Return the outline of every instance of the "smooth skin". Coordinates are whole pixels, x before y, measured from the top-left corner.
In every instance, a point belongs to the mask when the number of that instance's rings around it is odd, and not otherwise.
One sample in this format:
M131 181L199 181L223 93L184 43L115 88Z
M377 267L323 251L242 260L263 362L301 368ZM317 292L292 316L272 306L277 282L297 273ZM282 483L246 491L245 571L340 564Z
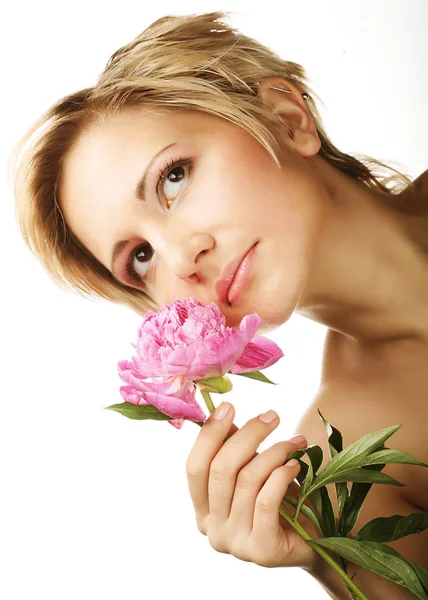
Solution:
M82 135L66 157L59 200L66 221L80 242L109 270L113 247L118 240L126 241L112 273L120 283L146 291L159 306L192 296L205 305L218 300L215 285L226 264L259 242L249 282L236 304L218 303L229 327L236 327L245 315L256 311L262 319L260 335L284 323L296 312L328 327L320 392L296 428L312 444L319 444L328 457L325 431L316 412L317 407L343 434L345 446L375 429L402 422L403 427L394 438L394 446L428 463L426 434L428 381L428 174L406 193L395 196L368 187L338 171L319 155L320 141L314 121L299 90L281 77L265 77L258 87L259 98L294 131L289 138L284 127L282 169L278 169L262 146L242 129L222 119L195 111L152 113L141 110L126 110ZM337 598L347 598L342 585L321 568L310 548L277 515L281 499L286 493L298 497L297 471L285 466L289 441L257 455L258 444L276 427L251 420L239 431L233 424L233 409L224 422L216 423L211 416L203 426L188 459L189 486L199 528L215 548L256 564L306 567ZM377 516L427 511L427 475L418 467L397 468L384 471L407 485L399 490L371 490L357 527ZM361 572L357 577L371 599L408 600L404 589ZM426 565L426 535L420 534L390 544L407 557ZM156 152L174 142L175 150L163 153L149 173L147 201L138 200L133 190ZM157 185L159 170L168 162L192 158L194 167L172 169L163 185ZM145 283L130 283L123 269L128 259ZM311 524L302 516L299 520L312 537ZM261 518L271 523L262 535ZM292 94L281 93L270 86L287 88Z
M186 463L188 485L195 512L196 521L199 531L208 537L210 545L218 552L231 554L238 559L266 567L296 566L311 570L316 564L318 555L311 548L279 515L279 509L285 493L298 498L298 484L294 480L300 471L300 465L286 466L287 458L292 451L308 446L306 440L296 444L291 441L278 442L260 454L256 451L260 444L280 423L279 417L268 423L262 422L258 416L250 420L240 429L233 425L234 407L230 405L230 409L224 418L216 418L220 405L203 425ZM302 516L300 522L315 538L320 535L309 520ZM228 433L230 437L224 442Z

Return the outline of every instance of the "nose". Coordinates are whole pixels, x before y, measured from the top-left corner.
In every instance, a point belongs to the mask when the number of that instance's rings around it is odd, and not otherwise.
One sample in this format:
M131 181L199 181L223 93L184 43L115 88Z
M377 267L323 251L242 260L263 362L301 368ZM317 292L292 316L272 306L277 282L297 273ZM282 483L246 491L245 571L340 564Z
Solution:
M203 271L204 263L204 255L208 253L214 246L214 239L211 235L203 233L189 235L167 240L165 241L165 261L168 270L173 276L182 281L188 283L193 283L207 274Z

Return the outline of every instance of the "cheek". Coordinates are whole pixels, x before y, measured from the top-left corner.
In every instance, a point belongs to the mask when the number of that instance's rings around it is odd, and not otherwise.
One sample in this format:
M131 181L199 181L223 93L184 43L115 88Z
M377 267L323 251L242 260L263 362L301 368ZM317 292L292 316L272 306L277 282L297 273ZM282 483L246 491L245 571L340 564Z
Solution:
M308 169L300 165L294 172L282 172L277 181L278 198L274 203L277 209L278 216L283 217L272 223L273 228L287 233L292 237L301 236L305 239L311 240L314 236L318 237L326 217L326 209L330 204L327 190L320 180L315 177Z

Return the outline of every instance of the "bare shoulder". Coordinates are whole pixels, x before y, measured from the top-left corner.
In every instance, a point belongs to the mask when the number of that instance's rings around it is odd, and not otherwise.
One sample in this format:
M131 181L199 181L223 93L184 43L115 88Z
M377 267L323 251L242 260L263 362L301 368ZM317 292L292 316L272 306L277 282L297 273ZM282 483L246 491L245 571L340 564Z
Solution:
M409 186L417 192L423 192L428 190L428 169L427 169L421 173L412 183L412 186Z
M326 340L321 386L313 401L296 426L296 433L304 433L309 443L319 445L323 451L324 457L322 467L330 458L326 431L318 412L318 408L325 418L343 434L343 446L348 446L365 435L392 425L401 425L400 429L386 442L386 446L405 452L428 464L428 438L426 431L428 412L428 346L410 343L364 355L347 347L332 343L334 336ZM401 482L405 487L375 484L370 490L351 535L355 535L360 528L374 518L428 512L428 468L411 465L386 465L382 472ZM428 530L422 533L397 540L388 544L409 560L414 559L428 568ZM389 584L380 581L378 576L364 574L368 587L385 586L385 597L396 597L390 594ZM328 487L336 516L338 511L334 485ZM399 594L397 598L408 597Z
M318 407L326 419L343 433L344 445L349 445L364 435L392 425L401 425L400 429L388 440L387 446L410 454L424 463L428 463L428 438L427 433L428 411L428 341L416 340L405 340L371 349L365 349L354 345L335 332L329 331L325 339L321 384L318 392L312 403L299 422L298 428L308 430L308 441L321 445L327 443L325 430L317 411ZM404 484L405 488L395 488L394 493L400 494L402 498L428 512L428 468L409 465L387 465L383 471Z
M414 193L421 196L426 198L428 195L428 169L427 169L419 175L412 183L410 189L414 191Z
M427 213L428 209L428 169L426 169L406 188L399 194L388 197L388 204L394 207L401 212L413 215L423 215Z
M426 406L420 411L413 407L405 396L391 395L389 402L385 392L381 394L376 386L366 386L355 383L347 385L339 382L322 385L310 406L297 424L296 431L305 435L309 443L319 445L323 450L324 457L323 464L330 459L326 431L318 412L318 408L325 419L342 433L344 447L348 446L365 435L389 426L402 425L387 441L386 446L409 454L428 465L428 446L426 430L427 412ZM383 472L402 483L404 487L376 486L377 492L371 492L372 498L379 493L386 511L386 501L394 496L396 500L405 502L413 506L415 512L423 511L428 513L428 468L411 465L386 465ZM388 516L378 514L375 516Z

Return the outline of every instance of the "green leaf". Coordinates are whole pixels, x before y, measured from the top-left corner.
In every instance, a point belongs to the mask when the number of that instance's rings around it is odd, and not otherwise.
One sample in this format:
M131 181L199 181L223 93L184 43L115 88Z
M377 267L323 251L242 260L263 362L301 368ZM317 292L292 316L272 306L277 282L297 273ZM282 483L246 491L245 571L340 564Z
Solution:
M308 464L297 456L293 456L289 455L289 458L296 458L300 464L301 468L296 478L297 479L300 486L303 486L304 481L306 477L308 470ZM301 456L304 453L300 451L297 452L301 452ZM295 452L294 452L290 454L295 454Z
M300 497L297 506L296 512L297 518L304 505L304 496L305 492L322 462L323 458L323 453L321 447L316 445L312 445L305 449L301 449L294 451L288 455L287 459L296 458L301 465L301 469L297 478L301 487ZM335 536L339 535L337 529L336 520L329 495L326 488L321 488L320 490L316 490L313 495L307 496L312 504L314 512L318 520L321 531L326 536ZM300 458L306 453L309 458L309 465Z
M322 533L327 537L335 537L340 535L337 529L336 519L328 491L326 487L322 487L311 494L308 497L312 504L316 515L321 526Z
M342 481L374 483L387 484L399 486L404 486L404 485L388 475L378 472L371 472L363 468L355 468L336 473L329 478L326 482L326 484ZM309 492L310 493L322 486L317 479Z
M312 445L303 450L308 456L310 460L308 467L308 471L304 482L302 488L301 494L305 494L306 490L309 488L313 481L313 479L322 462L323 458L323 452L320 446L316 445Z
M339 520L339 525L338 527L340 534L346 538L355 525L361 510L362 505L373 484L374 483L366 483L354 482L351 489L349 496L346 502ZM385 465L370 465L372 466L362 467L364 469L381 471Z
M411 464L421 466L428 467L426 463L419 461L410 455L401 451L392 449L384 449L375 452L369 455L365 461L365 465L382 464Z
M316 472L319 468L322 462L323 458L323 453L321 447L317 445L312 445L305 448L292 451L287 457L287 461L292 458L296 458L302 464L308 466L305 462L300 460L303 455L307 454L309 458L312 465L312 469L314 474L316 474Z
M328 436L329 449L331 459L343 450L343 441L341 432L330 424L324 417L318 408L318 413L322 420L326 429ZM342 513L344 505L348 497L348 491L347 484L343 482L335 484L336 494L339 510L339 518Z
M390 547L376 542L351 540L347 538L336 538L315 539L307 543L318 545L338 554L347 560L387 579L407 589L421 600L427 600L428 596L424 590L418 576L412 567L400 554Z
M278 385L267 378L264 374L259 371L257 371L246 373L233 373L230 371L227 372L236 375L246 377L257 380L263 382L275 385Z
M327 433L329 437L328 439L330 451L331 458L343 450L343 444L342 435L339 430L334 427L324 418L319 409L317 409L318 413L322 420L325 426Z
M305 449L301 449L291 452L286 459L296 458L302 466L298 478L299 483L301 487L300 498L297 506L296 515L298 516L300 509L304 506L303 504L305 493L317 471L322 463L323 457L323 452L321 446L313 445ZM317 517L322 533L326 536L338 536L337 524L328 490L324 486L307 497L313 506L313 511ZM306 453L309 458L309 465L300 458Z
M415 571L418 576L419 579L427 594L428 594L428 569L418 563L414 560L412 560L412 563Z
M299 472L300 478L298 478L301 488L300 497L306 496L305 492L312 483L313 479L323 460L323 453L321 447L317 445L311 445L304 449L295 450L288 455L287 461L295 457L299 462L301 466L301 471ZM309 458L309 465L300 459L305 454L307 454ZM304 469L304 475L301 474Z
M354 539L360 541L390 542L406 536L419 533L428 528L428 514L424 513L413 513L407 516L395 515L388 517L382 517L376 518L364 525L356 535Z
M116 404L103 408L117 412L130 419L143 420L173 420L173 417L164 414L155 407L151 405L137 405L127 402Z
M344 449L330 460L316 478L314 484L310 489L309 493L320 487L329 483L343 481L351 481L351 479L340 477L340 475L355 468L364 466L366 457L381 445L402 426L400 425L394 425L366 435ZM374 482L373 479L353 479L356 481Z

